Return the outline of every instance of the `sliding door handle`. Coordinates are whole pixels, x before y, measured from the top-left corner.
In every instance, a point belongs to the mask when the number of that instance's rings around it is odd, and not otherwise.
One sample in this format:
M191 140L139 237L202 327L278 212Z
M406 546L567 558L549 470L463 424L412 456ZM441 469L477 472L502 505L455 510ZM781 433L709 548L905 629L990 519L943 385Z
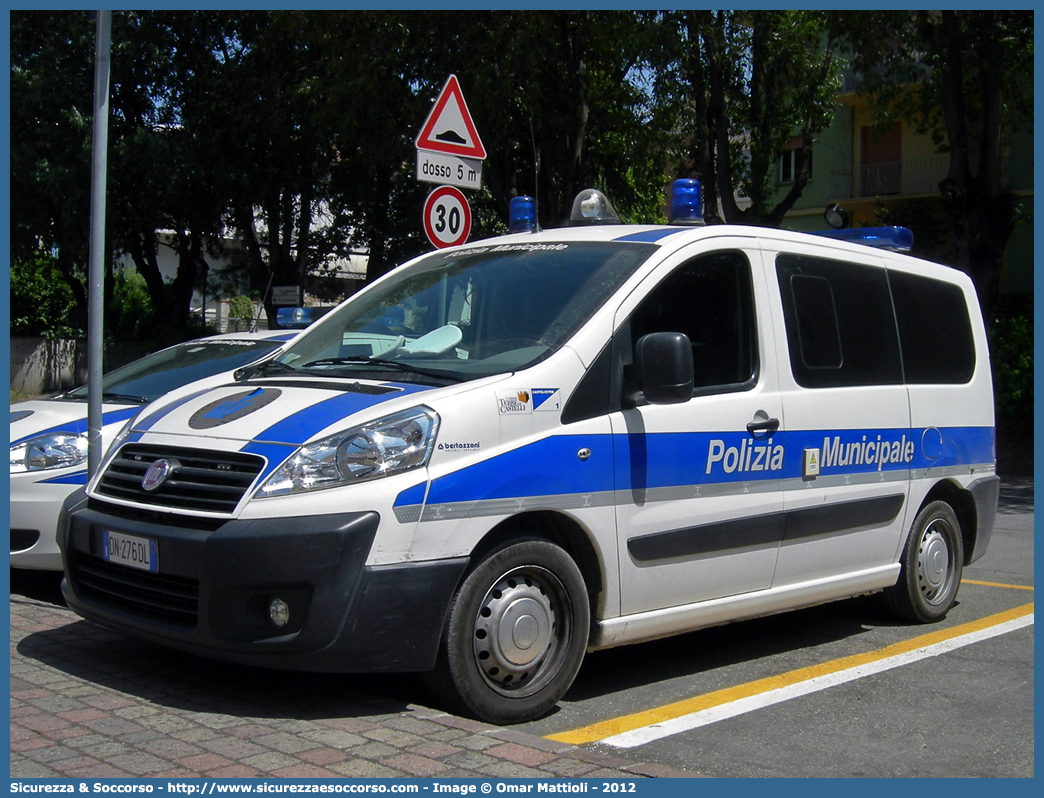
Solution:
M773 418L758 418L746 424L746 429L751 434L763 432L774 432L779 429L780 423L779 419Z

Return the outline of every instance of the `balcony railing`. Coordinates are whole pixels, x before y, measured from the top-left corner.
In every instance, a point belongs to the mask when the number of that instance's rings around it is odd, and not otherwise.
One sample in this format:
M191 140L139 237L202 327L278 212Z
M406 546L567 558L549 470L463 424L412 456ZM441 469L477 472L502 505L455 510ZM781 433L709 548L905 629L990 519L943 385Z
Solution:
M946 176L948 169L948 156L942 155L933 157L857 167L856 172L831 172L829 189L831 197L838 199L848 199L877 196L935 194L939 191L938 184Z
M860 182L861 196L866 197L900 194L902 189L902 162L886 163L860 166Z

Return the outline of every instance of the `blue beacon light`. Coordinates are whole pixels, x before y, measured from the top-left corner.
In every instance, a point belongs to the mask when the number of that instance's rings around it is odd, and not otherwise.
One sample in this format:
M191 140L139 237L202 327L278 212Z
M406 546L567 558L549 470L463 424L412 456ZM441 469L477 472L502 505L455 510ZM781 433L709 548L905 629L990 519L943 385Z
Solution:
M671 185L669 217L669 224L696 225L704 225L700 195L700 184L697 180L684 178L673 181Z
M518 196L511 199L509 203L509 234L515 233L536 232L537 227L536 220L535 201L533 197L527 196Z

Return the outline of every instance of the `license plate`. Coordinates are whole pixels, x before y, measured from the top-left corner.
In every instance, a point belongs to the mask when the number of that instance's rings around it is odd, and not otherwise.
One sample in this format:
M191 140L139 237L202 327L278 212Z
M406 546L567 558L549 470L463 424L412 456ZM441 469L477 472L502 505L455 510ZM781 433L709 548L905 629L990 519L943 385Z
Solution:
M158 561L157 544L155 540L115 532L108 530L102 530L102 558L106 561L152 572L158 572Z

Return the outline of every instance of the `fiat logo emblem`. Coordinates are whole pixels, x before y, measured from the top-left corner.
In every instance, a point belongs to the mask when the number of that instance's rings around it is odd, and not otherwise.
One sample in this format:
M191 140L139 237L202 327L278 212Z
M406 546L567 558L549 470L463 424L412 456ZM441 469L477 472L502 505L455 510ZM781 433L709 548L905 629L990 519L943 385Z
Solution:
M153 462L146 471L142 479L141 484L143 489L150 492L155 490L161 486L178 465L176 461L164 458L162 458Z

